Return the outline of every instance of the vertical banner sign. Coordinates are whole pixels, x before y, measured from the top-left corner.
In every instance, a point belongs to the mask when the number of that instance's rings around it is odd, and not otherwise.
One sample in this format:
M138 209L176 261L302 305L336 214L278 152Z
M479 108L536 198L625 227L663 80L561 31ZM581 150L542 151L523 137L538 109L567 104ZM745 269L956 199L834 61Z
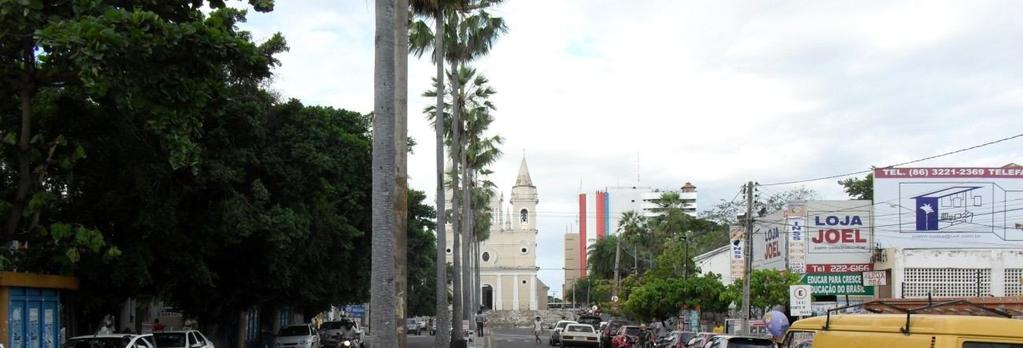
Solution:
M790 285L790 316L808 316L812 315L812 304L811 300L812 290L812 286L808 285Z
M742 279L744 276L745 267L744 256L744 229L741 227L733 227L730 232L730 251L731 271L733 279Z
M805 210L801 207L796 207L786 210L786 219L785 217L788 239L788 268L790 272L799 273L804 273L805 269L806 243Z

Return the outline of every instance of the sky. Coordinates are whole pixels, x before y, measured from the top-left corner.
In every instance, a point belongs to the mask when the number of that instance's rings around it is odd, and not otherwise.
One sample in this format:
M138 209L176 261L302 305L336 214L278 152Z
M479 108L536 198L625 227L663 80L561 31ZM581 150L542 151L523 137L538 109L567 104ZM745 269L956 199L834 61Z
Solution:
M538 195L538 264L541 278L559 298L563 275L563 233L576 230L577 194L612 186L636 184L674 190L689 181L698 187L700 211L721 200L731 200L745 181L765 183L820 177L912 160L1023 133L1023 53L1018 42L1023 32L1023 3L1008 1L856 1L776 1L766 2L712 1L510 0L493 11L507 21L510 31L496 42L490 55L472 63L498 92L492 99L497 107L492 132L505 138L504 155L494 166L492 179L508 197L520 162L525 155ZM309 105L325 105L367 113L373 110L374 1L279 0L271 14L251 12L242 27L260 42L278 31L286 37L291 50L281 55L271 88L288 98L296 98ZM426 191L432 203L435 179L433 129L421 112L433 100L419 95L430 87L435 68L427 58L409 58L409 134L418 143L409 159L410 188ZM1023 161L1023 138L917 164L921 166L996 166ZM827 199L847 199L835 179L804 183ZM763 188L766 194L786 190L786 185Z

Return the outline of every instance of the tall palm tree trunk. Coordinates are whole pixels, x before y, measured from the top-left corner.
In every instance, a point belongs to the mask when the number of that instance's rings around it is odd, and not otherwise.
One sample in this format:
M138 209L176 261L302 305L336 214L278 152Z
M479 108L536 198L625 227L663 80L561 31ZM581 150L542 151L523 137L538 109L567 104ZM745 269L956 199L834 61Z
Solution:
M462 327L462 321L464 316L463 309L462 275L461 248L461 225L465 222L465 217L462 213L460 204L464 204L459 196L461 192L458 188L460 159L462 155L461 134L462 129L461 114L461 106L459 92L459 81L457 77L457 62L451 65L453 70L452 87L453 102L452 109L452 166L453 170L452 177L452 195L453 209L458 217L454 219L457 225L453 225L453 261L453 284L452 327L453 341L462 339L464 334Z
M396 300L395 275L395 253L404 251L395 250L394 234L396 218L394 211L395 200L394 193L396 176L395 121L395 16L395 0L377 0L375 4L376 20L375 34L374 105L372 162L372 239L371 328L373 332L373 347L397 347L399 343L395 307Z
M436 223L437 239L436 262L436 297L435 320L436 325L435 342L434 347L443 347L448 346L450 339L449 335L450 321L448 303L448 292L446 250L447 245L446 220L446 203L444 185L444 57L443 31L444 23L443 10L437 10L435 16L435 46L434 51L437 68L437 87L435 124L436 158L436 200L437 214Z
M470 320L470 328L475 324L471 314L473 311L471 300L471 265L470 248L472 236L471 224L473 220L472 209L472 202L470 196L471 187L468 178L469 169L467 165L467 155L463 144L460 161L461 159L463 189L462 190L462 205L463 217L462 230L463 236L462 241L463 264L466 266L462 268L462 293L466 301L463 307L463 320ZM463 134L462 141L466 142L466 134Z
M475 270L475 277L476 281L475 292L478 306L482 306L482 280L480 275L481 271L480 247L481 243L478 239L475 242L475 252L474 259L477 263Z
M407 161L408 146L407 127L408 80L407 72L408 58L408 21L409 9L408 0L396 0L393 25L395 36L394 56L395 60L395 105L394 110L395 114L394 131L395 164L394 199L393 205L395 221L394 234L396 252L394 253L395 273L395 279L394 286L396 291L395 308L398 347L407 347L406 327L405 322L408 287L407 274L407 234L408 212Z

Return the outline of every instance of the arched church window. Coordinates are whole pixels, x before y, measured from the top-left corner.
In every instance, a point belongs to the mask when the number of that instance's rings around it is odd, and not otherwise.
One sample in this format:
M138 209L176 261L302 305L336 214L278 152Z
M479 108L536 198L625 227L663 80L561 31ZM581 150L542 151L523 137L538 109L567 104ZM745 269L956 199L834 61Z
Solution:
M528 223L528 212L526 209L522 209L520 212L520 221L523 223Z

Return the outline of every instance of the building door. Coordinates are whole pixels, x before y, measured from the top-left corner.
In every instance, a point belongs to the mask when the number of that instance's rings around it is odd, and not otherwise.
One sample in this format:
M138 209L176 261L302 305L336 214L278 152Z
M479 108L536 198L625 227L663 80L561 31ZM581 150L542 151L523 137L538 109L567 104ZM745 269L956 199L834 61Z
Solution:
M7 347L14 348L59 348L59 305L60 299L59 294L56 290L15 287L11 286L8 305L8 338Z
M482 304L488 309L494 309L493 302L493 289L491 285L484 285L482 289Z

